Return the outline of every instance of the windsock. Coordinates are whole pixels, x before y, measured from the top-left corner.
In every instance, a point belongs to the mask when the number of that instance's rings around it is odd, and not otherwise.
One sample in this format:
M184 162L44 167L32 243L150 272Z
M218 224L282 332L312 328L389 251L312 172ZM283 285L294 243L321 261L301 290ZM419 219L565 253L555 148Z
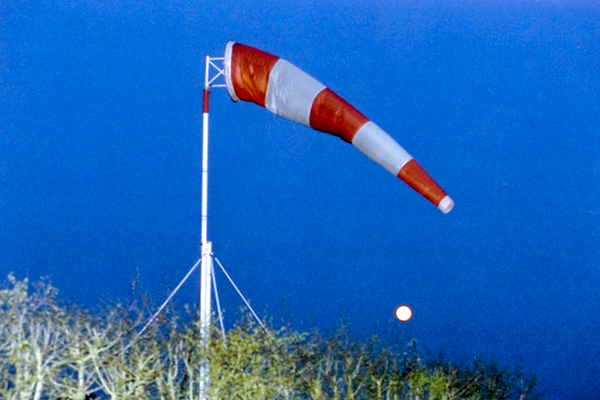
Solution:
M444 213L448 213L454 206L454 202L446 193L428 174L407 151L402 148L392 137L350 104L324 85L286 60L249 46L231 41L226 44L224 64L225 85L233 101L243 100L253 102L284 118L304 124L318 130L337 136L353 145L366 155L391 173L404 181L411 187L433 203Z

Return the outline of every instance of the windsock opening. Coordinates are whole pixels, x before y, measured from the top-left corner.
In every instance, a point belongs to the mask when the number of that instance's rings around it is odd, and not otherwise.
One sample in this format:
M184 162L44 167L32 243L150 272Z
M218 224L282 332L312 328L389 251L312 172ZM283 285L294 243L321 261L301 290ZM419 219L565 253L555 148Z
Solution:
M449 213L453 208L455 204L453 200L448 196L446 196L438 205L438 209L439 209L445 214Z

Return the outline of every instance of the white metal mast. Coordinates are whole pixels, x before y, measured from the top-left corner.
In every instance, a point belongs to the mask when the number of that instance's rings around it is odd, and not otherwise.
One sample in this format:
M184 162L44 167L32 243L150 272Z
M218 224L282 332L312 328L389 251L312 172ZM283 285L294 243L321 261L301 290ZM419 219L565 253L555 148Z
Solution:
M225 84L212 84L216 79L224 73L223 69L213 63L213 61L222 61L224 58L212 58L206 54L204 89L203 94L203 127L202 150L202 191L201 226L201 259L200 282L200 333L201 347L206 354L208 347L210 335L211 315L211 289L213 265L212 243L208 241L208 222L207 218L208 208L208 166L209 114L209 96L211 87L225 87ZM199 394L200 400L206 400L208 391L209 379L209 367L207 357L203 357L200 367L200 372ZM211 65L217 71L214 77L210 78L210 69Z
M206 59L203 98L203 130L202 153L202 197L201 220L201 257L194 265L165 301L146 323L140 331L126 347L127 350L138 340L150 325L157 317L193 272L200 264L200 310L199 314L200 324L200 348L203 353L199 369L199 400L208 400L209 372L208 354L212 311L211 313L211 283L213 283L215 292L217 309L219 316L224 340L225 332L219 302L216 284L214 277L213 261L215 260L240 297L262 327L267 330L250 305L212 251L212 243L208 241L208 225L207 221L208 207L208 165L209 105L210 88L223 88L227 86L223 83L214 83L220 76L224 76L224 67L220 67L213 62L224 61L224 57L212 58L207 54ZM215 70L211 78L211 67Z

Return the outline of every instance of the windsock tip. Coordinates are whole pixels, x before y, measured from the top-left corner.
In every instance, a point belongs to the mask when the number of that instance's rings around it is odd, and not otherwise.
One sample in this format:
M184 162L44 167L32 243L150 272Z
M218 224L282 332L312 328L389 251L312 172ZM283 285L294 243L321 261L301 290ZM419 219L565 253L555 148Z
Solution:
M442 211L445 214L449 213L453 208L455 204L453 200L450 197L446 195L440 202L438 205L438 209Z

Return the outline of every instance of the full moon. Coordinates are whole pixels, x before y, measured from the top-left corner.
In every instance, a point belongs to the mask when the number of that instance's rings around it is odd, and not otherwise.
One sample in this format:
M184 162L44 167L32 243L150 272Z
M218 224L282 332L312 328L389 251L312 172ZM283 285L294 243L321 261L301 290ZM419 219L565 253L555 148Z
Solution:
M406 322L412 318L412 310L409 306L405 305L401 305L396 308L395 312L395 316L398 320L402 322Z

